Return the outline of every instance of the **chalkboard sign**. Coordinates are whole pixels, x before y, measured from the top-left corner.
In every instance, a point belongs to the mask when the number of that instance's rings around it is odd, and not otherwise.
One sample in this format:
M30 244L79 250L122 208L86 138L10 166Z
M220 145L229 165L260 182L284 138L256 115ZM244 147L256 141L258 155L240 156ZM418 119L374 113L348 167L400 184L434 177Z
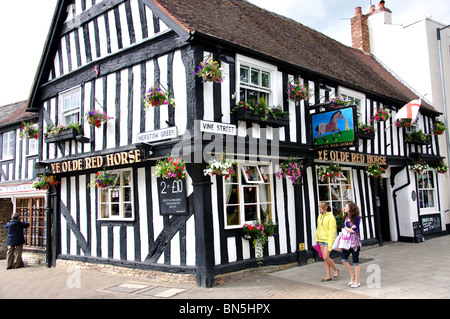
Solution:
M413 227L415 239L416 242L425 242L425 238L424 238L422 230L422 226L421 223L417 222L413 222Z
M439 214L432 214L434 215L429 215L421 216L421 218L422 230L424 234L436 233L441 231L441 219Z
M185 184L185 179L182 178L178 179L173 178L169 179L163 179L159 177L157 179L160 211L160 215L188 215L187 202L187 198Z

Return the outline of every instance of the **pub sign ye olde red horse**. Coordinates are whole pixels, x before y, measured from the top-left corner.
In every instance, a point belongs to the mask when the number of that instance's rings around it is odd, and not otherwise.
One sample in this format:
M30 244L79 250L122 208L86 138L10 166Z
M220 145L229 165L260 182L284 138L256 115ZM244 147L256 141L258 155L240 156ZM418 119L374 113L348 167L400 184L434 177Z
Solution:
M355 145L357 138L357 129L356 106L349 106L343 108L333 109L328 111L312 114L312 128L311 126L312 145L314 149L326 149L350 147Z

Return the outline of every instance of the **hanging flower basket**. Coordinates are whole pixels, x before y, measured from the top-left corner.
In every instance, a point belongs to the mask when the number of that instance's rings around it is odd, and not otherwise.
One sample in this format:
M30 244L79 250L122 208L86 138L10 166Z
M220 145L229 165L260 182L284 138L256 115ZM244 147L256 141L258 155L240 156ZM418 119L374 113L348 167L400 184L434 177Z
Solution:
M311 95L311 91L308 88L301 84L294 84L288 83L287 86L287 91L289 100L294 101L294 102L303 100L308 101Z
M151 87L148 91L143 93L143 97L144 105L145 110L149 110L154 107L162 105L170 105L175 106L175 102L168 91L165 90L158 86L153 86L155 87Z
M107 122L108 120L113 119L113 117L109 117L105 112L101 112L97 110L91 110L87 112L86 111L84 119L85 117L85 119L89 124L98 128L100 128L102 124Z
M197 68L193 73L194 74L202 78L202 83L206 81L207 82L209 82L222 83L224 79L223 73L223 69L218 61L214 61L211 56L210 56L204 59L204 61L200 62L200 64Z
M446 174L448 172L448 168L447 164L445 164L442 160L440 163L433 167L436 172L440 174Z
M302 180L301 178L303 169L303 162L295 159L293 158L289 158L284 162L280 164L280 170L274 175L278 178L289 178L294 185L300 185Z
M329 178L331 179L335 178L341 173L342 169L340 165L341 164L333 163L328 164L330 165L320 167L318 171L318 174L321 181L324 181L325 178Z
M382 167L378 164L373 164L375 165L371 165L366 168L366 172L369 178L377 178L381 177L382 174L386 172L386 169Z
M227 179L232 175L235 173L234 166L237 163L227 162L225 158L225 153L224 153L217 159L213 159L209 161L209 165L204 170L204 175L215 176L213 175L224 176L226 180Z
M255 256L257 260L258 265L260 266L262 265L264 248L268 241L268 238L276 235L276 231L277 223L275 223L271 220L269 220L264 223L257 222L255 225L249 224L243 224L243 231L242 235L244 239L251 240L253 241L253 246L255 249Z
M154 176L164 178L162 179L176 178L174 179L182 178L186 178L186 170L185 172L186 163L179 158L166 157L168 158L162 159L157 161L156 167L156 171Z
M435 122L433 126L432 133L436 136L444 134L444 133L447 129L447 126L443 123L438 121L436 122Z
M35 123L30 123L22 122L22 130L19 134L22 139L24 138L29 139L38 139L39 136L40 128L39 124Z
M38 181L37 181L32 184L32 187L38 190L46 190L53 186L57 187L60 183L61 182L57 181L56 177L52 175L48 176L44 174L39 177Z
M422 159L418 159L420 160L414 162L411 166L410 170L416 173L421 174L426 171L430 170L430 167L427 163L427 162Z
M371 120L372 122L376 121L381 122L386 122L390 117L391 119L392 115L391 111L390 111L383 107L384 108L379 108Z
M104 170L105 171L97 172L96 175L95 179L91 181L88 185L88 187L93 188L104 188L113 187L117 184L119 177L118 175L111 174L111 173Z

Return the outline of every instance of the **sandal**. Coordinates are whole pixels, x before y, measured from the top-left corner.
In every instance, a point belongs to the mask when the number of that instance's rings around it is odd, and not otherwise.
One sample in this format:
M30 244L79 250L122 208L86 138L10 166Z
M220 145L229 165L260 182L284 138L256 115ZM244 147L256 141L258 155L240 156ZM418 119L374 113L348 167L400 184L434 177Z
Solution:
M333 278L338 278L339 274L339 270L337 270L337 275L333 275Z
M351 286L351 288L356 288L360 287L360 283L356 284L354 282Z
M331 278L327 278L329 279L325 278L321 280L321 282L325 282L330 281L333 279Z

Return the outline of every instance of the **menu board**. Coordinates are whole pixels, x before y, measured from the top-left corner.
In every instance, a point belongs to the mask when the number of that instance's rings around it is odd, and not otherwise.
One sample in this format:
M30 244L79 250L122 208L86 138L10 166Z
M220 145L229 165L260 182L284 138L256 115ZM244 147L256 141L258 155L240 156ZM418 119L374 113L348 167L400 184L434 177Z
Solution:
M178 179L173 178L167 179L163 179L159 177L157 179L160 211L160 215L188 215L186 190L185 183L185 179L182 178Z
M436 233L441 231L441 221L440 214L432 214L434 215L429 215L421 216L421 218L422 230L424 234Z

